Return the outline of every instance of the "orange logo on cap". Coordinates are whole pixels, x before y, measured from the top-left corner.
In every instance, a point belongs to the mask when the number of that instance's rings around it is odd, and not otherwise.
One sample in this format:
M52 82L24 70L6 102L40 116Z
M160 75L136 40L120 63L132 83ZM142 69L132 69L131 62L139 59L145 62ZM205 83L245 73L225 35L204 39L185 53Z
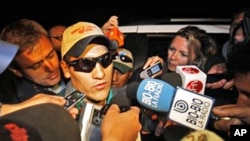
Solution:
M74 33L83 34L86 32L92 31L97 27L89 25L87 25L77 28L70 33L72 34L76 34Z

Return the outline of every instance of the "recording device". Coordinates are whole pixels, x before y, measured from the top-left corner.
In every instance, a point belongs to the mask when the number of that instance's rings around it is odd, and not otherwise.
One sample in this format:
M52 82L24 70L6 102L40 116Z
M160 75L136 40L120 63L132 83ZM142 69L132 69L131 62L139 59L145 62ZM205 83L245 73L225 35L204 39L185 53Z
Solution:
M169 84L163 81L158 79L147 78L143 80L139 85L136 96L137 100L140 104L141 105L152 110L160 112L168 112L168 109L170 109L171 102L173 98L175 92L175 88Z
M138 97L142 97L142 92L144 92L144 89L151 89L155 87L152 87L144 88L149 81L152 81L152 83L158 84L163 86L161 92L158 91L159 97L163 98L160 103L161 105L163 100L166 104L167 103L165 97L168 97L168 101L170 100L175 92L175 88L182 85L182 81L180 75L177 73L173 72L171 73L166 73L163 75L162 75L160 79L156 79L148 78L144 80L140 83L141 82L132 82L128 84L126 91L128 98L132 99L130 100L135 100L139 102L141 106L141 98L138 99ZM159 111L165 112L167 112L168 111L165 106L160 105L160 108L159 106L154 110L159 110L159 108L163 110L161 110ZM153 95L157 93L155 93L149 94ZM150 105L149 107L151 107Z
M157 63L152 66L151 66L144 70L140 73L140 78L143 79L150 77L151 77L163 69L163 67L161 63L162 62L157 62Z
M100 111L102 107L88 102L84 102L80 110L78 123L80 128L81 134L81 140L84 141L90 141L101 140L100 126L101 122L100 115Z
M81 132L81 137L82 141L93 141L102 140L101 137L101 128L100 128L102 120L111 104L117 104L119 107L121 112L124 112L130 109L130 101L126 96L122 95L115 95L110 101L110 103L103 106L100 106L92 103L86 102L84 102L81 108L80 113L79 121L78 121Z
M201 70L196 66L194 65L185 65L183 66L177 66L176 69L176 73L179 73L182 79L182 87L188 90L195 92L195 93L204 94L205 90L205 87L207 75Z
M85 97L85 94L81 93L81 92L77 90L75 91L74 91L68 95L64 97L66 101L65 105L64 106L65 109L69 109L75 105Z
M221 73L223 74L207 74L207 78L206 83L211 83L219 81L222 79L226 79L228 81L232 79L233 77L233 75L231 74L225 73Z
M158 128L160 122L166 123L165 122L167 119L168 112L171 104L170 104L172 100L172 96L174 95L175 87L178 86L182 85L180 75L177 73L167 73L162 76L162 77L165 81L169 82L169 84L161 80L148 78L143 80L144 81L140 83L138 82L132 82L128 84L127 90L127 94L130 99L138 101L140 107L142 112L141 113L141 119L140 121L142 125L142 131L150 132L154 132L157 137L161 132L162 128L161 126L158 132ZM151 101L157 101L157 102L154 102L154 104L158 102L159 105L160 106L155 106L145 104L147 103L151 103L147 99L149 98L142 98L144 93L148 97L155 97L153 98L155 99ZM145 89L151 89L151 91L156 91L154 92L149 92L147 93ZM151 85L145 86L148 84L146 83L151 83L156 85ZM156 100L157 94L159 99L160 100ZM152 117L156 117L153 120ZM157 84L158 82L158 86L157 88ZM146 100L147 102L145 103ZM167 105L169 106L164 106Z
M186 89L179 87L177 87L175 95L172 102L171 108L169 111L169 116L168 114L169 119L187 127L191 128L195 130L202 130L206 128L208 122L211 117L210 113L214 104L215 99L206 95L202 95Z
M100 112L102 114L99 114L104 116L109 108L112 104L117 104L120 110L120 112L125 112L130 109L130 107L132 104L130 99L128 99L128 97L124 95L116 94L118 95L116 95L113 97L112 98L110 101L110 103L103 106Z
M165 82L157 79L148 78L144 80L139 84L133 83L130 84L134 86L128 86L128 88L132 87L135 89L136 85L138 85L136 96L137 101L143 106L150 110L155 111L154 113L165 112L165 117L170 119L180 124L196 130L204 129L210 117L211 110L214 104L214 98L204 95L199 94L189 90L177 86L177 89ZM151 84L157 84L162 85L162 89L155 89L157 85L153 85ZM167 76L162 77L167 79ZM180 85L182 83L178 82L180 83L176 85ZM153 86L148 85L150 84ZM147 90L150 89L150 91Z

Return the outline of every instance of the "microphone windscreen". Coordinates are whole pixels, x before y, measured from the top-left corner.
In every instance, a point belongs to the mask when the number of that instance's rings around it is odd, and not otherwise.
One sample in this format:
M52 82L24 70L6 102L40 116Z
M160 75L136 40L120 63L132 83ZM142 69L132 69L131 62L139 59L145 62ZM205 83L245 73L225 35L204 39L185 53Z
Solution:
M140 83L138 82L132 82L128 84L126 90L127 97L132 100L138 101L137 100L136 96L137 94L137 90L139 86Z
M137 101L143 106L152 110L160 112L168 112L171 106L172 100L176 90L174 87L167 83L163 81L158 79L146 78L140 84L138 89L137 90Z
M173 72L171 73L166 73L162 75L160 79L166 82L176 88L178 86L182 87L182 79L180 75L180 74Z
M120 94L116 94L118 95L113 96L110 101L110 104L115 104L125 106L131 106L132 105L130 100L127 96Z

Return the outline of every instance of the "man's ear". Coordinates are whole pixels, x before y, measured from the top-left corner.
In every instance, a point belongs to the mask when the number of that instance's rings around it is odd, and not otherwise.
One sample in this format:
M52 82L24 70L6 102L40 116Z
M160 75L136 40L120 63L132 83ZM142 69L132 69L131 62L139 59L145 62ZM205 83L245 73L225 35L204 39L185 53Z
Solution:
M17 76L19 77L23 77L23 76L20 70L17 69L13 67L8 67L9 70Z
M69 67L65 61L60 61L60 65L64 74L65 79L66 78L70 78Z

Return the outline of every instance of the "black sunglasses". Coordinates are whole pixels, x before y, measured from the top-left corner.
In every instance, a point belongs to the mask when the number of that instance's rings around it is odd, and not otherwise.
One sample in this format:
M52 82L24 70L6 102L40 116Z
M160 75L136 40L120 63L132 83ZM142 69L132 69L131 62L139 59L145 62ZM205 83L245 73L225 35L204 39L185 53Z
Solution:
M118 56L120 60L127 63L132 63L133 62L132 59L125 55L124 55L117 53L115 55L116 59Z
M94 57L80 58L80 59L69 62L68 63L67 61L68 65L73 66L75 71L85 72L89 73L90 72L95 68L96 64L96 63L100 63L102 66L102 67L106 68L111 64L114 57L114 52L110 51L111 52L108 52L98 57Z

